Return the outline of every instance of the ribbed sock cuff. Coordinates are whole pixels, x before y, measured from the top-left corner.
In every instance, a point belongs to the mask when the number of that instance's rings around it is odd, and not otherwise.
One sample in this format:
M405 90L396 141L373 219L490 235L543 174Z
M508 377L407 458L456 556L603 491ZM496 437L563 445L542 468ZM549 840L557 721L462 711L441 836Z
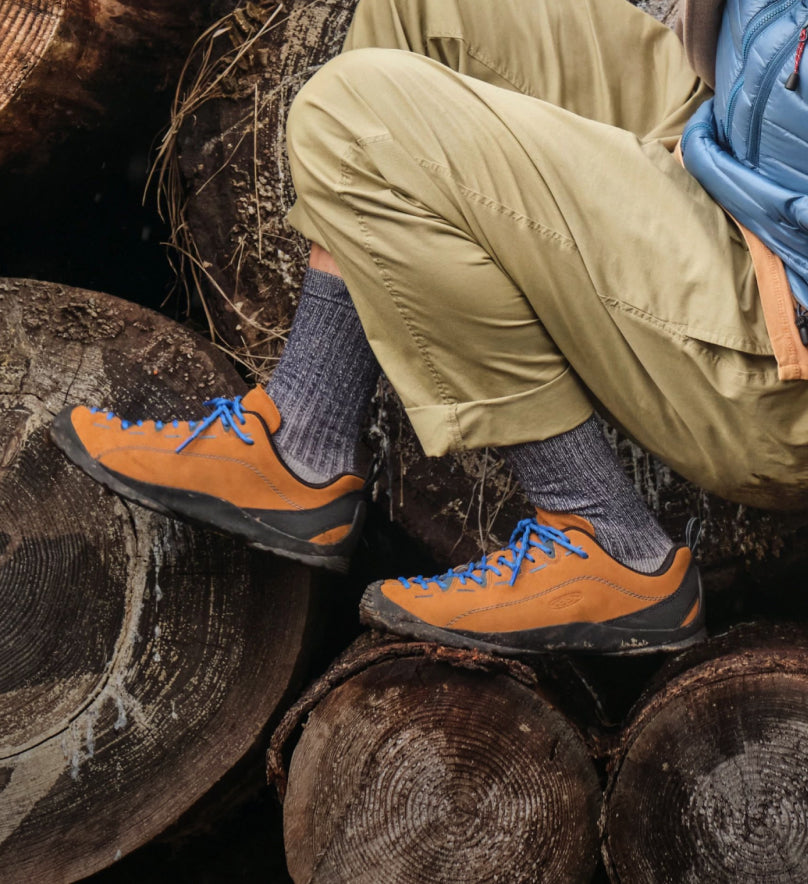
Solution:
M348 290L340 277L310 267L305 274L299 304L287 344L267 388L281 415L282 423L274 441L284 460L301 478L312 483L326 481L340 474L357 471L357 451L361 429L379 374L379 366L369 346Z
M660 565L674 544L657 521L627 476L605 437L598 419L593 416L574 429L542 441L500 448L532 504L550 512L571 513L582 516L592 523L599 543L619 562L640 571L651 572Z

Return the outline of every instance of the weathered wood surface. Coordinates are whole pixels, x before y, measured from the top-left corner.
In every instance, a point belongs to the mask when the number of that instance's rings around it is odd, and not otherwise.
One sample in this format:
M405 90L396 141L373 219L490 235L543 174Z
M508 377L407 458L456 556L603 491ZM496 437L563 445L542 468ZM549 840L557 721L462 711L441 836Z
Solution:
M69 463L47 438L52 416L67 404L82 402L107 406L132 417L198 417L200 401L213 393L238 394L245 386L216 350L183 328L144 309L101 294L39 282L0 279L0 611L0 881L67 883L101 868L162 832L216 783L256 744L304 658L312 587L309 570L165 518L109 494Z
M212 325L227 347L262 379L268 375L291 320L308 247L283 220L294 199L283 138L287 111L297 91L318 66L340 50L355 0L293 0L282 7L273 3L247 6L222 21L212 37L196 48L190 68L198 73L185 81L175 116L175 137L168 142L166 183L175 236L192 289L203 293ZM481 546L490 550L502 545L516 521L530 510L500 458L485 450L437 460L426 460L393 393L384 385L375 405L369 437L385 464L375 494L388 498L390 514L412 536L422 541L440 562L453 564L474 557ZM701 537L697 552L705 566L725 565L740 572L748 563L776 555L790 542L805 535L807 516L776 516L724 501L700 491L625 439L611 436L627 471L653 510L676 538L683 538L691 517L701 519ZM670 25L675 18L676 0L652 0L640 5Z
M307 257L307 244L283 220L294 199L284 137L288 109L298 90L322 63L339 52L357 0L294 0L286 3L246 3L224 19L197 46L191 56L188 74L180 86L168 156L169 172L167 199L178 247L190 258L184 269L204 292L213 330L240 357L259 372L267 372L282 343L281 333L290 325Z
M534 672L514 661L501 661L486 655L411 643L363 647L361 640L287 717L275 737L269 760L271 775L283 777L280 753L300 715L310 712L291 761L284 811L284 832L289 870L294 882L458 882L585 882L591 880L597 864L597 819L601 802L600 784L583 737L538 686Z
M603 812L604 856L611 881L629 884L803 884L808 876L808 640L787 630L772 630L748 639L731 634L674 663L679 674L666 682L670 670L660 673L657 690L640 702L622 737L614 758Z
M211 2L200 3L191 0L0 0L0 165L14 158L28 165L48 160L55 145L78 128L107 127L126 119L140 103L153 102L157 93L166 93L178 76L183 58L211 12Z

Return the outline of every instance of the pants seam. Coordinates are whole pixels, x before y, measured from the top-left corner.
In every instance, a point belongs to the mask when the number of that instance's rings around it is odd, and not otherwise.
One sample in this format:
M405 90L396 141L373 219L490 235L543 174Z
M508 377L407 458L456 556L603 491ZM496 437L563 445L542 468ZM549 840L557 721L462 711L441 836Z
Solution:
M538 98L529 88L525 81L518 82L514 75L499 67L495 60L489 56L483 54L481 50L473 48L470 44L466 44L468 55L483 65L491 70L508 83L513 86L514 90L529 97Z
M454 404L449 407L447 414L447 422L449 431L452 438L450 445L450 450L464 450L466 447L458 414L458 405Z
M686 323L682 323L669 319L663 319L641 308L626 303L616 298L598 294L605 306L636 317L656 327L669 336L682 341L692 341L706 350L712 347L718 347L737 352L743 352L756 357L773 358L772 352L756 346L752 347L750 341L731 335L724 336L723 340L717 341L706 340L699 337L696 332L690 330ZM757 371L747 372L741 371L741 373L756 375L761 373Z
M499 62L478 47L471 44L466 37L459 33L453 28L442 29L433 27L425 35L425 43L432 39L453 39L464 45L468 56L487 68L513 87L515 91L533 97L538 97L529 89L526 80L519 81L513 73L501 67Z
M578 251L577 245L572 239L540 222L483 194L464 184L455 177L450 169L433 161L420 157L414 157L415 161L426 170L446 178L450 178L462 193L470 200L536 232L562 249L574 252Z
M444 380L436 369L426 344L426 340L413 322L405 303L393 285L389 275L372 244L368 226L363 215L345 200L344 195L338 191L338 196L355 216L366 250L378 272L383 285L400 315L431 377L443 404L447 406L456 406L456 398L452 396ZM352 181L349 162L349 155L362 146L358 139L355 144L350 144L341 158L340 184L348 186ZM370 139L363 139L362 142L388 140L392 141L392 137L388 134L374 136ZM453 423L457 424L456 415ZM459 424L455 433L459 432Z

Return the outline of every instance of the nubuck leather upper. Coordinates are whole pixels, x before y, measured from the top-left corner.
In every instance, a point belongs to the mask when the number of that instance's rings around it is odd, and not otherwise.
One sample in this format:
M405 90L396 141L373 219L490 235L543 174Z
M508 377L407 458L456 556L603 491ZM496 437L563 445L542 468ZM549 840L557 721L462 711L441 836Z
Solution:
M717 48L715 96L699 108L684 130L681 146L685 167L723 208L782 259L796 302L795 319L804 345L808 346L808 58L803 65L803 51L808 40L808 0L726 0Z

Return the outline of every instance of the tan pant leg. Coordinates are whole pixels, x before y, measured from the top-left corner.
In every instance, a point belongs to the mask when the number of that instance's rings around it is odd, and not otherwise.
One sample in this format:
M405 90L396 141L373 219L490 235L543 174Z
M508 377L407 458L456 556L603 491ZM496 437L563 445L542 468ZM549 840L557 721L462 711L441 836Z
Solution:
M327 65L300 93L289 118L290 160L305 216L300 226L337 256L373 349L401 397L427 453L436 455L453 448L509 444L543 438L574 427L588 415L593 399L642 444L695 481L726 496L754 503L807 475L786 472L797 455L783 443L784 414L794 438L808 437L804 387L782 392L762 318L747 252L725 215L659 143L644 144L632 133L582 118L550 104L464 76L423 57L395 50L349 51Z
M404 49L434 59L463 74L555 104L584 117L627 129L647 140L662 139L671 150L690 116L710 92L689 68L680 42L665 26L624 0L409 0L360 0L344 45L345 50L371 47Z

